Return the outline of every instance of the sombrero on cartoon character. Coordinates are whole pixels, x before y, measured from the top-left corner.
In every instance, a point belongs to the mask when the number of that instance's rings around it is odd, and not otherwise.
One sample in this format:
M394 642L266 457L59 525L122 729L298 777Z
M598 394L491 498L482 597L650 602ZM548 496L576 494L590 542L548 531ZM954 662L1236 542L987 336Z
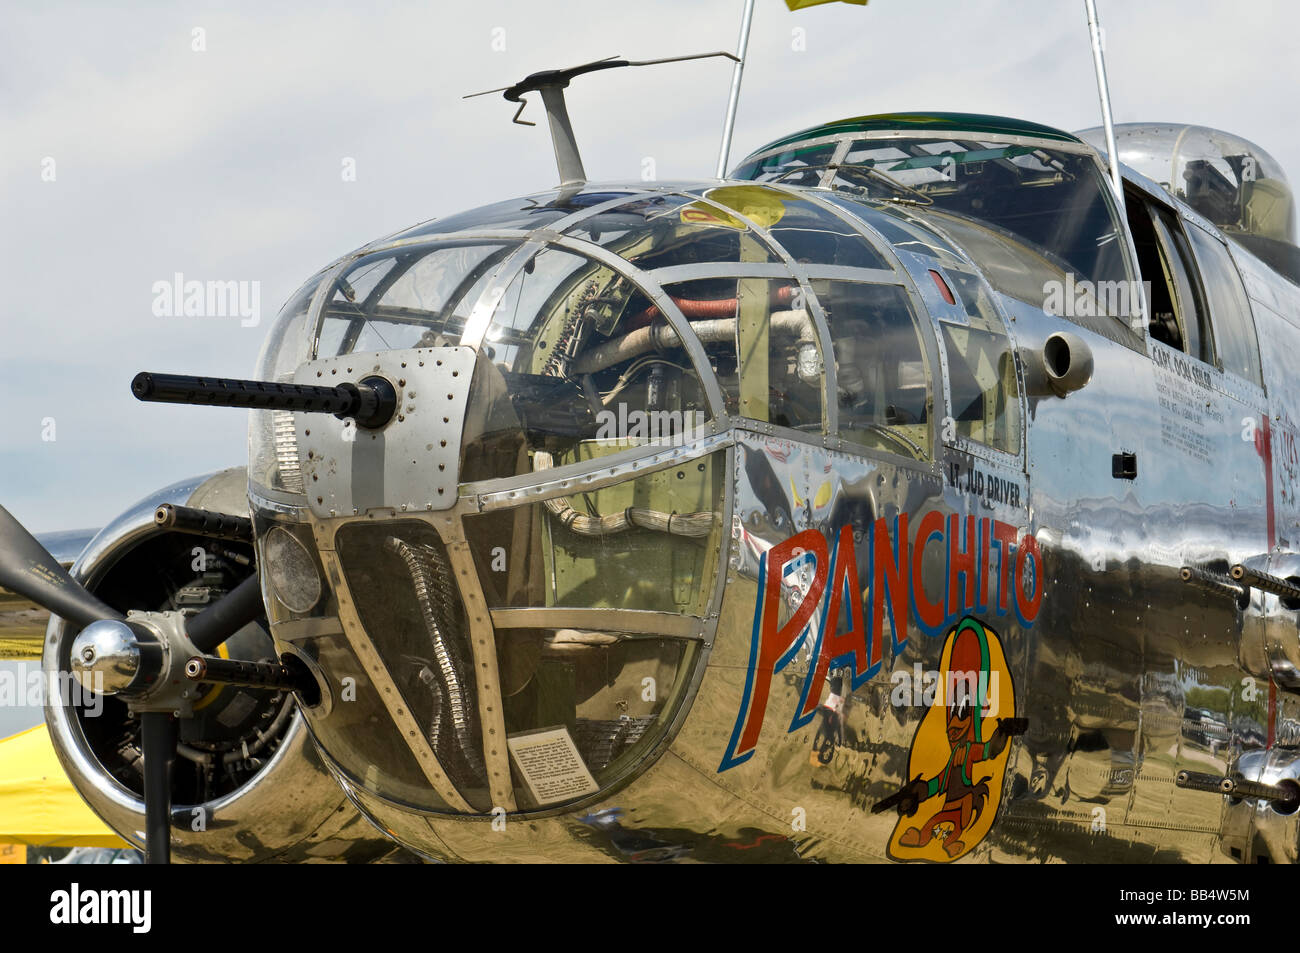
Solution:
M951 861L967 853L988 833L997 810L1008 754L1008 738L1025 730L1024 719L998 717L999 711L1014 713L1014 689L998 634L969 616L950 631L942 653L937 696L918 727L909 758L909 774L914 779L893 796L877 804L877 810L897 804L901 816L888 845L890 856L902 860ZM922 822L909 821L921 809Z

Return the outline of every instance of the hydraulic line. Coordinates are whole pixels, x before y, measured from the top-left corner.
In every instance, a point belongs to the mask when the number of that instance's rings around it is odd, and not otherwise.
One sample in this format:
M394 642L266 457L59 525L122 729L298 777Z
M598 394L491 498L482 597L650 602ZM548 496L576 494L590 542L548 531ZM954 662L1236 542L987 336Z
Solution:
M673 296L671 300L687 319L731 318L736 316L737 298L709 299L690 299ZM797 290L796 286L787 284L775 288L771 295L771 304L787 306L793 301ZM664 316L657 305L651 304L632 318L630 325L635 327L647 324Z
M579 375L595 373L652 351L666 351L680 346L681 338L672 326L662 323L653 323L607 341L587 351L574 365L573 372ZM796 337L813 345L818 340L811 317L805 309L796 310L774 312L769 316L773 332ZM702 343L735 342L737 319L732 316L690 322L691 330Z

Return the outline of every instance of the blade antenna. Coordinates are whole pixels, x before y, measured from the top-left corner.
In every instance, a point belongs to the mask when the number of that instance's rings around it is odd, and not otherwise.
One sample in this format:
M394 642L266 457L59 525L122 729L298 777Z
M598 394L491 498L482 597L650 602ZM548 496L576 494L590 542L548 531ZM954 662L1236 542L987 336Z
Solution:
M501 92L506 100L520 104L512 120L517 125L536 125L520 118L526 104L523 96L530 92L540 92L546 111L562 189L577 189L586 184L586 175L568 114L564 91L572 79L583 74L607 69L634 66L645 66L723 56L734 61L739 57L724 51L636 61L611 57L565 69L541 71L530 75L511 87L471 94L462 98L469 98L493 92Z

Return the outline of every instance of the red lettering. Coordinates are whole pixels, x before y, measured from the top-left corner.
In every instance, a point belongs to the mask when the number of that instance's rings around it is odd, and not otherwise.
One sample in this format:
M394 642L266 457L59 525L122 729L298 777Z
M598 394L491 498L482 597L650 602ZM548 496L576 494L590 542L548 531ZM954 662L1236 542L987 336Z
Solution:
M895 641L901 644L907 637L908 549L908 518L906 512L898 515L896 538L891 541L886 518L878 518L875 523L873 538L873 576L871 593L872 609L872 632L870 665L874 665L882 659L883 639L882 625L885 600L885 586L887 582L891 621Z
M1016 569L1016 600L1020 615L1026 624L1031 623L1035 620L1040 608L1045 590L1041 552L1035 537L1027 534L1021 541L1017 552ZM1034 576L1034 589L1032 599L1027 596L1024 590L1025 567L1026 559L1033 558Z
M999 612L1005 612L1008 608L1008 593L1010 589L1010 571L1012 567L1011 557L1013 545L1016 539L1016 530L1013 525L995 519L993 535L999 544L999 579L998 606Z
M978 566L979 588L978 605L981 611L988 607L988 586L990 546L989 542L989 520L986 518L979 521L979 549Z
M773 675L777 664L790 648L795 638L802 632L821 599L828 573L828 549L826 540L819 530L807 529L774 546L765 554L766 572L758 651L753 674L754 679L748 713L745 720L736 754L743 754L755 748L763 722ZM778 627L777 621L781 602L782 580L786 564L806 552L812 553L816 561L815 576L799 605L784 625Z
M853 654L854 674L860 676L868 670L865 633L864 629L852 526L846 524L841 530L831 571L831 583L820 650L802 712L803 717L811 715L818 706L831 660ZM849 588L848 609L850 616L848 633L838 633L841 608L845 601L844 596L846 584Z
M942 626L945 618L945 608L943 600L932 602L926 596L923 579L923 559L926 546L930 540L936 536L942 537L944 524L943 514L937 511L930 511L923 516L918 525L915 543L912 550L911 567L912 598L920 621L927 629L934 630Z
M978 547L976 541L975 516L966 517L965 540L963 546L960 518L956 513L949 517L947 545L948 559L948 588L947 611L950 616L958 614L957 604L959 579L964 582L963 608L968 610L974 607L976 579L976 557Z

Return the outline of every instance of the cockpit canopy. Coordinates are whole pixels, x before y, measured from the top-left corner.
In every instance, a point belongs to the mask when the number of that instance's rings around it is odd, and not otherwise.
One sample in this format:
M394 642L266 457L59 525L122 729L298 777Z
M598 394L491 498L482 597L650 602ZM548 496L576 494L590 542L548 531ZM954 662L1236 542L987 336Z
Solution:
M922 115L894 114L848 119L809 129L763 147L741 162L733 174L735 178L827 188L918 208L973 219L1022 245L1062 270L1091 282L1124 282L1132 279L1112 191L1092 151L1072 135L1037 124L983 115L935 113Z
M267 379L288 380L302 362L351 353L466 345L480 352L464 446L462 482L502 479L534 468L538 450L559 466L644 442L689 440L717 417L741 417L811 434L835 432L852 441L915 459L929 458L933 370L926 358L924 311L888 248L893 240L928 246L936 241L888 210L850 196L816 199L783 184L732 183L544 193L433 221L368 246L310 280L283 311L268 340L259 372ZM302 493L288 414L256 414L252 430L253 482L264 491ZM945 258L959 283L967 266L951 253Z
M1206 127L1165 123L1128 123L1115 126L1116 147L1121 162L1162 186L1230 235L1235 233L1294 244L1296 240L1296 217L1293 193L1279 163L1262 148L1238 136ZM1078 135L1104 153L1107 147L1102 126L1081 131Z

